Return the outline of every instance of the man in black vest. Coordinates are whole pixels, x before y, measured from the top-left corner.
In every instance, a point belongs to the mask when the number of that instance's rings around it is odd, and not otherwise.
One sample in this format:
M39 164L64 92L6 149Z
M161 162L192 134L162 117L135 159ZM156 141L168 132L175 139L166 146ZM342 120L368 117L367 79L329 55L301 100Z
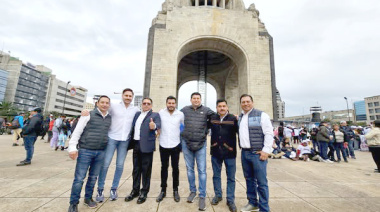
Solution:
M77 161L73 183L71 191L69 212L74 212L78 211L77 205L79 204L80 195L84 180L89 169L88 177L85 189L85 193L84 204L91 208L97 208L97 203L92 198L95 184L96 182L102 166L104 162L105 150L108 140L108 131L111 124L111 116L107 113L110 106L110 99L106 96L100 96L97 104L97 108L90 112L90 116L85 116L80 119L70 140L68 150L70 158ZM77 146L79 146L79 151L77 150Z
M219 99L221 100L217 100L217 114L212 115L209 120L211 132L211 159L213 171L213 182L215 195L211 203L213 205L217 205L222 199L221 175L221 171L223 162L224 162L227 176L227 204L231 212L237 212L236 206L234 202L235 198L235 184L236 162L236 134L238 129L237 120L233 114L229 114L228 110L227 101L223 99Z
M137 112L134 118L131 131L130 136L131 141L129 145L129 149L133 147L133 188L129 196L125 197L125 201L128 202L132 200L138 196L137 204L141 204L145 202L150 188L150 183L152 170L153 154L155 150L156 131L160 129L161 125L160 117L158 113L152 112L152 99L148 98L144 98L142 102L142 112ZM140 184L142 180L142 187L140 191Z
M243 170L246 181L248 204L241 209L241 211L270 211L269 206L269 191L267 177L267 163L268 156L273 150L272 146L274 139L273 129L270 118L267 114L253 108L253 97L247 94L243 94L240 99L241 107L243 111L239 118L239 142L242 149L241 157ZM260 197L258 201L257 195Z

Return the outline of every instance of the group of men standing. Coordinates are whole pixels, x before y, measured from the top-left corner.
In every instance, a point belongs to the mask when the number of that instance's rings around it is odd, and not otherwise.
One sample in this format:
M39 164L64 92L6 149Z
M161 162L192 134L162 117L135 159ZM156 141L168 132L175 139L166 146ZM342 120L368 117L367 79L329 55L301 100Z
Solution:
M155 201L159 202L166 198L169 161L171 161L173 182L173 197L176 202L180 202L180 196L178 192L179 180L179 159L181 150L185 160L190 193L187 199L189 203L194 202L197 192L194 167L197 162L199 189L199 210L206 211L206 182L207 178L206 167L207 133L211 128L211 144L210 151L212 156L213 180L215 196L210 204L216 205L222 200L221 177L222 163L226 165L227 179L227 204L230 211L237 211L234 201L237 145L237 133L239 137L239 144L242 150L241 157L244 175L247 185L247 196L249 203L240 211L269 211L269 195L266 171L268 154L272 152L273 130L269 116L264 112L254 109L252 96L245 94L240 97L242 112L238 118L234 115L229 113L226 100L217 100L217 114L209 108L201 104L201 94L196 92L191 95L191 105L185 107L180 111L176 109L177 101L175 97L169 96L166 100L166 108L156 113L152 111L153 100L145 97L142 102L142 111L131 105L134 94L131 89L124 89L122 93L122 103L110 105L110 99L106 96L100 97L97 103L97 108L90 112L84 111L71 138L69 146L69 154L72 159L77 159L75 174L70 201L69 211L77 211L82 186L88 169L89 171L85 192L84 203L91 208L97 207L97 203L92 199L95 183L99 175L96 202L104 202L104 185L108 169L115 151L117 151L116 168L110 192L110 201L118 198L117 190L122 173L128 149L133 149L133 182L132 191L124 200L128 202L138 197L137 203L142 205L146 200L150 187L153 159L153 153L156 148L156 137L159 136L159 149L161 160L161 191Z

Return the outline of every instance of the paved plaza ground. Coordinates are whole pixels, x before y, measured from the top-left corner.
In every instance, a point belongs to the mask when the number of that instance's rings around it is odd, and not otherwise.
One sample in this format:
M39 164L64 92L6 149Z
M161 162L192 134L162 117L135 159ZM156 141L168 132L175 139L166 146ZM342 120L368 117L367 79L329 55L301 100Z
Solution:
M287 159L270 159L268 165L268 176L270 192L270 206L272 211L364 211L380 211L380 175L373 172L375 165L369 152L356 151L357 160L349 159L349 163L339 163L330 164L314 162L291 161ZM24 212L29 211L68 211L70 191L73 180L75 161L70 160L66 151L52 151L48 144L38 139L35 146L35 153L31 166L16 167L17 163L25 158L25 151L22 146L16 147L11 147L11 136L3 134L0 138L0 211ZM173 201L171 189L171 176L169 172L168 195L161 203L156 203L155 199L160 190L160 160L158 151L154 153L154 158L151 189L148 195L148 199L143 205L137 205L136 201L124 202L124 198L131 190L132 155L129 151L126 161L124 173L120 183L119 194L120 198L116 201L107 200L96 209L89 209L83 205L82 198L79 207L79 211L146 211L150 212L179 211L198 211L198 200L191 204L186 202L189 192L185 166L182 154L180 161L180 183L179 192L182 200L178 203ZM218 206L212 206L210 202L213 196L212 171L210 156L208 156L207 171L207 211L228 211L225 198ZM236 204L239 209L247 203L245 190L245 183L239 157L237 163L236 188ZM107 197L115 167L114 160L109 170L106 185ZM222 177L224 195L226 184L225 173Z

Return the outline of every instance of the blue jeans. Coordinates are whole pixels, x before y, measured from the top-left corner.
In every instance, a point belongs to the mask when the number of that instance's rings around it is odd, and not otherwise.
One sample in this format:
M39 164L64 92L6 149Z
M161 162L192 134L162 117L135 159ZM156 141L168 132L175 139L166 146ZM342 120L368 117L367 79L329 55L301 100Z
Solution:
M201 197L205 198L206 196L206 182L207 178L206 169L206 141L203 147L197 151L193 151L189 150L186 144L185 140L182 140L182 149L187 170L187 174L190 190L192 192L197 192L197 190L195 182L195 175L194 168L195 162L196 160L198 170L199 190L199 197Z
M320 142L316 140L312 140L313 146L315 151L318 151L320 154L321 151Z
M23 139L24 139L24 147L26 151L26 157L25 161L27 162L31 162L34 152L34 144L37 138L36 136L29 136L25 135Z
M344 147L343 143L335 143L334 146L335 144L335 149L338 160L341 160L341 156L340 153L341 151L344 159L345 160L347 160L346 152L344 151Z
M91 199L93 195L93 192L96 181L99 174L102 166L104 162L105 150L99 150L79 149L76 167L75 171L75 175L71 191L70 204L79 204L80 194L82 189L83 183L89 169L89 173L85 189L85 199Z
M351 157L355 157L354 148L354 140L352 139L350 139L348 143L348 149L347 147L346 152L347 156L350 155Z
M114 177L111 189L117 189L119 185L120 179L122 175L124 167L124 163L127 155L127 150L129 142L129 140L125 141L120 141L109 138L106 149L105 150L105 159L99 176L98 185L98 189L104 189L105 181L108 170L109 167L115 152L117 149L116 167L114 175Z
M222 165L224 161L226 171L227 179L227 202L234 203L235 195L234 196L235 190L235 184L236 162L236 158L219 159L216 157L212 156L211 159L213 171L213 181L215 196L219 197L223 197L222 196L221 175Z
M325 160L328 159L327 153L328 149L328 142L320 141L319 141L321 149L320 154L321 157L323 157L321 158Z
M260 155L255 153L256 152L242 150L241 157L244 176L246 180L247 194L247 198L250 204L256 207L259 207L260 211L270 211L269 206L269 193L267 177L267 166L268 160L262 161L260 159ZM257 193L259 197L259 202L257 197Z

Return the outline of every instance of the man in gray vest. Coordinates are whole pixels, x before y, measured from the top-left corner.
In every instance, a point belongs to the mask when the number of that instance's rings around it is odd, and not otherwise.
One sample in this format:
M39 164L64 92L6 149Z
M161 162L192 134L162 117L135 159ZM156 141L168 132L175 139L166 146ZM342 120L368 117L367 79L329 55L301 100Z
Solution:
M70 158L77 161L73 183L71 191L69 212L77 212L82 186L88 170L89 170L88 177L85 189L85 193L84 204L91 208L97 208L97 203L92 198L95 184L96 182L102 166L104 162L105 150L108 140L108 133L111 123L111 116L107 113L110 106L110 99L106 96L100 96L97 103L97 108L90 112L90 116L85 116L80 119L73 133L70 141L68 150ZM77 146L79 146L79 151L77 150Z
M197 190L195 182L195 177L194 166L196 161L198 169L199 187L199 210L203 211L206 210L206 182L207 178L206 169L206 148L207 124L209 119L211 115L216 114L210 108L206 107L201 104L201 93L196 92L191 95L191 101L192 105L184 107L181 111L183 112L185 117L184 124L184 129L181 135L182 137L182 149L187 169L187 174L190 190L190 194L188 198L187 197L187 202L192 203L196 195Z
M240 99L241 107L243 111L238 120L239 126L239 142L242 149L241 157L244 176L246 180L247 194L248 204L241 209L241 211L270 211L269 206L269 193L267 177L267 163L268 155L273 151L272 146L274 139L273 128L269 116L263 112L253 108L253 97L247 94L243 94ZM256 198L258 193L259 200Z

